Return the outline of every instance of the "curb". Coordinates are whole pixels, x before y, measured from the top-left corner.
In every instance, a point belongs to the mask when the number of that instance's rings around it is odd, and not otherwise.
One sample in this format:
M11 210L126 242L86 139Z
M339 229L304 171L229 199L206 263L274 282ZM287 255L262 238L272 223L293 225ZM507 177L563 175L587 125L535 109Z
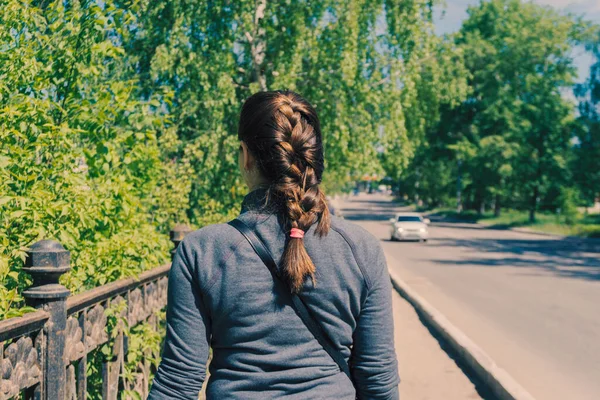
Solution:
M495 398L501 400L534 400L536 399L514 380L505 370L501 368L479 347L461 331L450 322L447 318L411 289L395 272L390 270L390 276L395 290L412 305L428 326L432 330L446 341L448 345L455 353L460 360L471 369L476 377Z

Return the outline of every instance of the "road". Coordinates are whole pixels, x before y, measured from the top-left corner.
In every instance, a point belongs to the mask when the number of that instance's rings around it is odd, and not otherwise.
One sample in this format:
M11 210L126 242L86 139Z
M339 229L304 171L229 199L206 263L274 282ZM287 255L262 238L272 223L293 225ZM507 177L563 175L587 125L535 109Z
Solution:
M600 241L559 239L539 235L503 230L482 229L476 225L431 223L429 243L402 243L389 241L389 220L396 211L404 210L385 196L362 194L339 203L344 216L362 226L380 239L389 264L406 282L476 343L536 398L542 400L600 400Z

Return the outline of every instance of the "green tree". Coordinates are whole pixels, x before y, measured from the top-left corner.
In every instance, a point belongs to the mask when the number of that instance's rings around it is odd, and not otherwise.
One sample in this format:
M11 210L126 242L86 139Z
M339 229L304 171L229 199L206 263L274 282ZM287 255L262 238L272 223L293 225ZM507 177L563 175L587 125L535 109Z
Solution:
M237 113L243 100L257 90L287 88L298 91L315 104L320 115L327 154L326 186L334 190L365 172L380 172L382 168L378 154L387 152L387 170L404 168L413 151L406 131L414 131L415 139L436 110L427 103L465 91L456 80L446 83L454 71L455 56L450 44L443 45L433 34L430 1L372 1L274 2L266 1L215 2L209 7L183 1L137 3L134 13L139 16L123 41L130 57L137 58L138 77L146 95L166 96L173 101L168 108L182 146L176 158L188 161L193 171L189 216L200 225L235 213L235 206L244 192L236 170L237 141L235 137ZM412 111L407 118L403 113L408 107Z
M439 160L434 144L437 126L444 108L456 105L464 100L468 91L467 74L463 61L463 52L451 40L437 37L434 32L432 9L438 3L427 1L398 1L386 3L386 20L389 31L386 48L390 66L387 70L386 78L390 81L390 92L386 97L388 113L383 118L384 135L383 150L381 157L386 174L395 180L400 180L401 191L415 196L415 191L424 191L425 187L438 188L444 185L439 182L420 182L426 176L430 166L419 165L427 159L427 153ZM424 196L432 200L438 196L432 192Z
M504 199L506 183L514 179L513 173L514 157L518 147L513 143L506 141L504 137L497 135L493 135L482 138L478 143L479 147L471 161L470 169L473 180L473 185L475 189L475 200L480 214L483 213L485 205L490 199L494 206L494 212L495 216L500 216L501 208Z
M463 49L466 66L470 74L469 84L473 90L459 109L450 110L443 125L451 129L454 135L471 143L477 151L472 153L473 159L466 161L466 169L472 180L472 196L479 209L494 196L496 205L500 204L502 198L514 200L509 205L528 209L533 222L541 198L547 194L551 182L565 182L568 172L567 158L570 147L571 131L573 119L572 105L563 98L561 90L572 86L575 73L570 51L579 39L580 24L571 17L562 15L550 8L514 0L490 0L468 9L469 16L456 37L456 43ZM510 166L505 162L510 152Z
M593 54L595 60L590 69L590 76L586 82L576 87L575 93L580 100L578 109L579 109L578 128L576 132L577 139L574 151L574 156L572 164L573 172L573 177L587 205L593 204L596 199L600 198L600 106L600 29L596 25L595 30L586 44L587 49Z

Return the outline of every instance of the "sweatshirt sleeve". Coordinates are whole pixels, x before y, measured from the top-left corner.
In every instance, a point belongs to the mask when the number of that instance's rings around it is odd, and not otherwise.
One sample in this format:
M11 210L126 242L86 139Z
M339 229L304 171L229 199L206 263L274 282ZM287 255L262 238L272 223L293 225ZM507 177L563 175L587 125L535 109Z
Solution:
M166 318L166 335L161 362L153 382L148 399L153 400L182 399L192 399L196 400L206 377L206 368L209 351L210 333L211 329L210 318L201 296L200 290L187 260L185 241L180 244L173 261L168 280L168 298Z
M357 327L354 334L354 341L352 355L352 373L359 399L399 399L398 385L400 380L398 374L398 368L394 343L394 330L391 292L392 288L385 257L381 248L377 243L377 254L374 259L376 263L368 294L360 314Z

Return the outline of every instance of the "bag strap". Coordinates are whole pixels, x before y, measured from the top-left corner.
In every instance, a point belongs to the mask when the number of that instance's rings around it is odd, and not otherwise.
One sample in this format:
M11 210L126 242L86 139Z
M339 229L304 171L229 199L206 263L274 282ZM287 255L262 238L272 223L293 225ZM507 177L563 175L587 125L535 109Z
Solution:
M352 382L352 378L349 365L341 352L337 349L320 324L316 321L303 301L297 294L290 293L293 307L296 312L310 332L323 348L336 363L339 367L348 377ZM246 238L263 262L274 276L288 287L280 276L277 266L271 254L262 241L245 223L238 219L235 219L227 223L236 229Z

